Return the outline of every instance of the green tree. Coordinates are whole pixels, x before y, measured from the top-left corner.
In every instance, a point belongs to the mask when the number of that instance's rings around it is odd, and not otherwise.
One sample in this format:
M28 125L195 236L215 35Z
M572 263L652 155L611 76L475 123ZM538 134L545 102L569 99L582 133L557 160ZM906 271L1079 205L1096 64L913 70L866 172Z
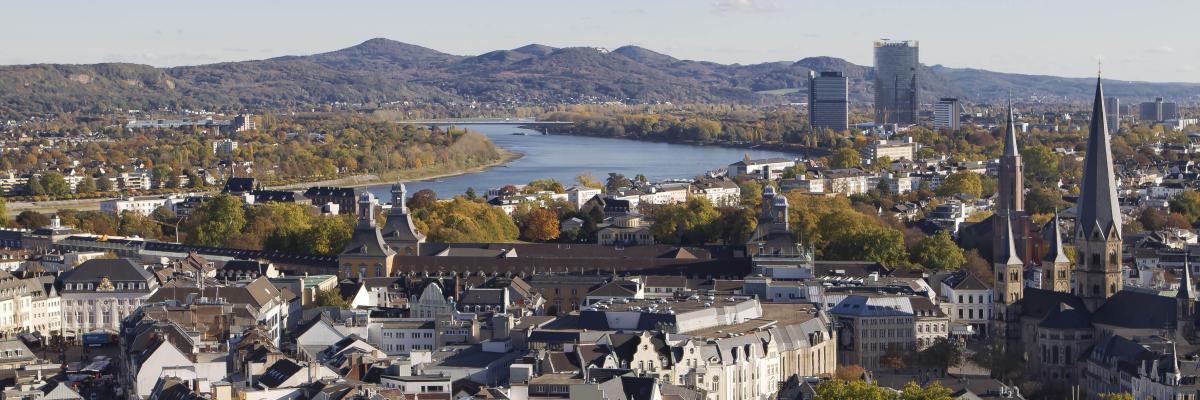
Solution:
M232 238L238 236L246 224L246 217L241 200L237 197L227 194L219 194L201 204L194 212L194 216L188 220L194 225L194 235L189 235L188 242L195 245L221 247L226 246Z
M979 175L973 172L967 171L963 171L951 174L945 178L937 190L938 195L943 196L952 196L960 193L978 197L982 195L982 183Z
M71 193L70 186L62 174L55 172L51 172L41 176L41 184L47 194L54 196L61 196Z
M837 379L832 379L821 383L816 386L814 400L889 400L890 396L886 390L874 385L861 380L857 380L849 381Z
M1059 158L1049 147L1041 145L1035 145L1025 148L1022 152L1022 156L1024 163L1024 170L1026 179L1038 183L1042 186L1054 186L1059 179Z
M915 382L908 382L899 395L895 397L895 400L952 400L951 393L949 389L942 386L937 382L925 386L919 385Z
M664 205L655 208L652 212L655 221L651 228L651 232L655 236L655 240L664 243L678 243L682 242L690 244L704 244L716 242L721 234L720 219L721 215L705 197L694 197L685 203Z
M839 169L844 168L851 168L861 166L862 160L861 154L852 148L844 147L833 152L830 163L831 168L835 168Z
M113 182L111 178L106 176L97 177L96 184L97 191L102 192L112 192L114 189Z
M939 270L954 270L962 267L965 263L964 251L953 240L945 230L934 235L923 239L913 248L913 262L925 268Z
M30 177L28 181L26 190L27 194L36 196L40 195L44 195L47 193L45 188L40 179L34 177Z
M457 196L449 201L440 201L427 208L414 210L415 222L419 230L425 233L430 242L464 242L468 243L509 242L518 239L519 231L513 219L501 209L487 204L468 200L462 196Z
M314 304L318 307L326 307L347 308L350 306L349 301L342 297L336 288L335 289L323 290L317 291L314 300Z
M156 239L160 238L162 232L158 225L148 217L132 211L126 210L121 213L118 218L118 222L117 233L124 236L137 236L145 238Z
M605 184L606 191L612 192L622 188L631 186L632 182L626 177L622 174L616 173L611 173L610 172Z
M353 217L349 215L343 216L322 216L308 229L303 233L300 243L301 247L314 254L336 255L342 251L351 238L353 231L352 221Z
M77 184L76 193L81 194L90 194L95 193L97 189L95 180L92 177L86 176Z
M1200 215L1200 194L1193 190L1189 189L1179 193L1172 197L1168 203L1170 211L1176 213L1180 213L1187 217L1189 221L1195 221Z

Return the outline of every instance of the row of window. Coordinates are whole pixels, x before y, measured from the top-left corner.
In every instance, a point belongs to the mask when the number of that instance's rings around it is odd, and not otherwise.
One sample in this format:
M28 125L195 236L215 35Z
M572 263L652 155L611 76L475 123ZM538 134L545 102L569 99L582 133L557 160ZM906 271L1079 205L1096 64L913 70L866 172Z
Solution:
M146 289L148 285L144 282L132 283L116 282L112 284L116 290L121 290ZM77 283L75 284L67 283L63 285L65 290L86 290L90 291L95 290L95 285L92 283Z
M383 331L383 337L388 338L405 339L407 335L412 338L433 338L434 334L431 332L412 332L411 335L403 331L398 332L388 331Z

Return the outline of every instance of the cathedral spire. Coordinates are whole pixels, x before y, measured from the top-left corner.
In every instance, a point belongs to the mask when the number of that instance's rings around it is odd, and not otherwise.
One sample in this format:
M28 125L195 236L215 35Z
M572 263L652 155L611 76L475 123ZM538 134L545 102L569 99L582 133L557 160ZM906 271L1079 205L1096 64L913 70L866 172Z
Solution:
M1195 300L1197 299L1190 271L1190 251L1185 253L1183 269L1184 273L1180 281L1180 286L1176 296L1176 298L1183 299Z
M1045 261L1056 263L1069 263L1070 261L1065 252L1062 240L1062 235L1060 229L1060 223L1057 209L1056 208L1054 217L1051 223L1050 231L1046 234L1053 235L1053 238L1046 237L1048 243L1051 247L1046 251Z
M1003 260L1005 265L1022 265L1023 263L1019 256L1013 232L1012 217L1007 217L1007 213L1005 218L1006 226L1006 236L1007 248L1006 253L1002 257L998 257L997 260Z
M1003 156L1020 156L1016 136L1014 115L1011 98L1008 100L1007 113L1007 125L1006 129L1004 151Z
M1113 163L1101 82L1098 77L1096 85L1093 109L1091 117L1080 198L1076 234L1086 238L1094 237L1098 233L1101 238L1113 237L1120 239L1121 219L1114 175Z

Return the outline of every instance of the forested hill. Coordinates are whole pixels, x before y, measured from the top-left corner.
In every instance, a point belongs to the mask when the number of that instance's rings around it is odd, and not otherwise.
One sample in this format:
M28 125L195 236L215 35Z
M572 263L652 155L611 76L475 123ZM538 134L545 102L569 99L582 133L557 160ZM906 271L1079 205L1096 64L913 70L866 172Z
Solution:
M850 79L852 102L869 103L874 69L831 57L812 57L793 62L773 62L745 65L682 60L640 47L626 46L612 50L584 47L558 48L533 44L509 50L497 50L474 56L460 56L386 39L372 39L350 48L312 55L168 68L116 63L83 65L45 64L0 67L0 114L66 111L108 111L116 108L139 109L182 107L214 109L247 108L302 108L335 102L376 103L395 101L442 102L474 101L526 105L596 102L600 101L769 104L787 100L802 100L809 70L842 70ZM997 101L1011 93L1014 97L1050 101L1086 101L1091 94L1092 79L1013 74L934 66L921 68L922 101L950 95L977 101ZM1134 101L1160 96L1183 102L1200 100L1200 83L1147 83L1106 81L1105 93Z

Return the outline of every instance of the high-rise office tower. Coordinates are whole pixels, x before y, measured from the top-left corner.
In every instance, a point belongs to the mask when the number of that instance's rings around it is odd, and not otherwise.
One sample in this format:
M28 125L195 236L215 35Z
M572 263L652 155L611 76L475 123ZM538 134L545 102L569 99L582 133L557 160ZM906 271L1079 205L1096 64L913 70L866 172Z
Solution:
M883 124L915 124L917 120L918 94L919 45L917 41L895 41L885 39L874 42L875 88L875 122Z
M1105 97L1105 109L1107 113L1108 123L1109 128L1112 133L1116 133L1120 127L1120 100L1116 97Z
M958 129L960 125L960 112L961 106L958 98L942 98L935 104L934 111L934 127L939 130L946 129L953 131Z
M1163 97L1158 97L1152 102L1144 102L1140 104L1138 118L1142 121L1156 122L1163 120Z
M818 74L810 70L809 91L809 124L815 130L821 130L826 128L839 132L848 130L848 82L841 72L826 71Z

